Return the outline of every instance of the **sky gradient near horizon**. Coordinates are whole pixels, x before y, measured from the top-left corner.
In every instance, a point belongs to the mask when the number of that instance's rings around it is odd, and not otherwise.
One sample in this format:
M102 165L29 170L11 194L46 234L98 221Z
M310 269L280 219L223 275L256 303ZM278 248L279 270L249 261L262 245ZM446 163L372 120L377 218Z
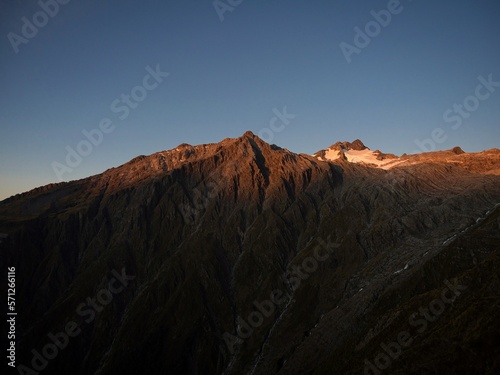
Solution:
M500 147L500 83L484 85L486 81L500 82L500 3L496 0L445 0L438 3L422 0L347 1L224 0L214 1L147 1L118 0L57 3L53 0L25 1L0 0L0 122L2 133L0 140L0 199L60 180L53 167L53 161L65 166L68 148L76 150L79 143L87 139L82 131L91 132L109 119L102 137L82 159L61 176L64 181L83 178L122 164L137 156L174 148L181 143L197 144L217 142L228 137L238 137L249 129L265 140L298 153L313 153L338 141L350 141L359 138L370 148L396 154L420 152L431 146L440 151L458 145L468 152ZM342 42L358 49L347 58L341 47ZM369 43L360 36L355 42L356 29L371 35ZM45 16L39 12L52 12L53 16ZM26 20L38 30L25 26ZM127 103L122 95L132 96ZM455 104L465 106L459 112Z

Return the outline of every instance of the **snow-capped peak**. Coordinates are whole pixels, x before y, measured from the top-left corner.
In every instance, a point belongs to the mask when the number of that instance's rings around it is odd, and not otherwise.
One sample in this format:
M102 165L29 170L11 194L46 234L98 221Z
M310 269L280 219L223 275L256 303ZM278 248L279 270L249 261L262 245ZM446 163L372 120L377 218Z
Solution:
M327 161L344 160L354 163L359 163L374 166L385 169L388 169L400 162L398 156L391 154L384 154L378 150L374 151L371 150L363 144L363 142L358 139L353 142L338 142L326 149L317 152L313 156L321 160Z

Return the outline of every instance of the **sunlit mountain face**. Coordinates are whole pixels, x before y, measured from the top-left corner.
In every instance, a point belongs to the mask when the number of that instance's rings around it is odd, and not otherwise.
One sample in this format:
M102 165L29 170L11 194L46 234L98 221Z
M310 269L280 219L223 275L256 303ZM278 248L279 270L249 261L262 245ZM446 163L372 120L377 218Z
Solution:
M496 374L500 373L500 149L468 154L458 147L445 151L399 156L371 150L360 141L338 142L312 155L300 154L266 143L249 131L240 137L198 146L183 144L174 149L139 158L90 178L45 186L0 202L0 245L2 269L15 267L16 283L17 371L23 374L446 374Z

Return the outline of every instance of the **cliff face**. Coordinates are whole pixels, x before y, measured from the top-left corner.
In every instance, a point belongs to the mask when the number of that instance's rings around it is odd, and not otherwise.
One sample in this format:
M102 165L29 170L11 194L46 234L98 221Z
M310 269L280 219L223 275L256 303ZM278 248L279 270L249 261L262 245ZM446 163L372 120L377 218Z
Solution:
M500 228L500 152L494 149L477 155L451 151L401 157L401 163L386 169L353 163L341 158L332 162L270 146L248 131L242 137L202 146L179 145L176 149L138 158L91 178L44 187L0 202L0 233L6 234L0 243L1 267L17 267L18 363L32 368L33 348L39 352L51 341L49 333L64 332L68 322L76 322L79 331L53 359L48 360L42 372L84 374L155 373L190 374L235 374L374 373L379 370L381 345L396 340L400 332L409 331L413 341L389 362L388 373L431 373L448 367L466 373L497 373L499 340L498 297L498 267ZM423 324L412 326L407 318L438 297L447 286L443 281L468 287L424 330ZM124 287L117 293L106 293L113 278ZM367 148L359 141L343 146L361 152Z

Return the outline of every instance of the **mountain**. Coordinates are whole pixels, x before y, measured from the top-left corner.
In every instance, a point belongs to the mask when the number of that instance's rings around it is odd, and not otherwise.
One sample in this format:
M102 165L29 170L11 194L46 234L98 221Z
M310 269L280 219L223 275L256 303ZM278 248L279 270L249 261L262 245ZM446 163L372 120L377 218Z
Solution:
M413 165L422 163L441 162L447 163L464 164L463 168L475 168L479 165L478 170L484 173L500 174L498 166L498 149L487 150L481 153L466 154L459 146L447 151L428 152L414 155L409 155L405 154L400 157L393 154L384 153L378 150L373 151L364 145L363 142L358 139L353 142L337 142L328 148L316 152L313 156L323 161L338 161L342 160L387 170L397 166Z
M89 178L42 187L0 202L0 245L2 269L16 267L17 364L48 374L377 374L383 372L395 374L497 374L500 368L500 149L468 154L459 149L398 157L369 149L360 141L338 143L313 155L299 154L264 142L249 131L242 136L212 144L194 146L183 144L172 150L138 157L121 166Z
M346 160L353 163L360 163L385 169L389 169L394 166L406 160L402 160L393 154L385 154L378 150L372 151L367 147L358 139L353 142L338 142L326 149L319 151L312 156L324 161Z

